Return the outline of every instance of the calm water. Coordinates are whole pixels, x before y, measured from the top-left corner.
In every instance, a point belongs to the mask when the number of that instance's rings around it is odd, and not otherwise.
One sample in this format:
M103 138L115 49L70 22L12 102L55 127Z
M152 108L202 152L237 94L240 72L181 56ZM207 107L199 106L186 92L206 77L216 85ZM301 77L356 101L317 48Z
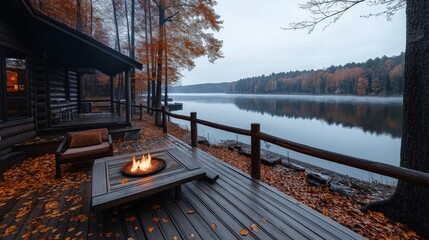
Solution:
M197 112L198 118L240 128L250 129L250 123L260 123L262 131L276 136L307 145L344 154L399 166L402 117L402 97L387 98L371 97L339 96L314 96L252 95L212 94L171 94L175 102L183 102L183 110L174 113L188 115L192 112ZM393 184L394 180L386 177L308 156L262 142L263 147L275 152L328 169L369 181L376 181ZM199 125L198 131L200 136L204 136L212 142L218 142L222 140L238 140L249 144L251 138ZM172 121L178 123L185 128L190 128L188 122L172 118Z

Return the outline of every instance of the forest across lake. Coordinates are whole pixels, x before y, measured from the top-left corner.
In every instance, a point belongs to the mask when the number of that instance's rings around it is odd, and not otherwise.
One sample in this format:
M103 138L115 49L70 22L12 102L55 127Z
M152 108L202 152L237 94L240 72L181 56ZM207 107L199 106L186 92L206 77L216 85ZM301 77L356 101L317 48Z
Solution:
M174 101L183 103L183 109L177 113L187 115L191 112L197 112L198 118L230 126L249 129L251 123L261 123L261 131L289 140L315 147L352 156L399 166L400 146L402 132L402 97L369 97L345 96L276 95L231 94L172 94ZM395 183L392 179L345 166L318 159L281 148L271 144L262 143L262 147L280 154L357 178L369 181L376 181L390 184ZM215 143L224 140L236 140L250 144L250 138L199 125L199 135L203 136ZM173 121L189 129L189 122L172 118Z
M171 87L172 92L179 93L223 93L246 94L307 94L348 95L391 96L402 95L403 91L404 73L404 52L399 55L390 57L384 56L380 58L369 59L365 62L359 63L348 63L343 66L331 66L325 69L283 72L245 78L232 82L199 84L186 86L177 86Z

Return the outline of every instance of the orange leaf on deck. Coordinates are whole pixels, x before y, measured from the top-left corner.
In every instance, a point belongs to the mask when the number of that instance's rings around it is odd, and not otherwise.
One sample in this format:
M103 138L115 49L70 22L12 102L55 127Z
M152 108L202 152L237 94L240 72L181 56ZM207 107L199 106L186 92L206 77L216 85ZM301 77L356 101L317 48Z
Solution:
M166 223L170 221L166 218L164 218L162 219L164 223Z
M121 180L120 183L122 184L126 184L128 182L128 178L125 178Z
M245 229L241 229L240 231L240 235L243 236L247 236L249 233L249 231Z
M259 230L258 226L255 224L251 224L251 226L250 226L253 231L258 232Z
M132 222L136 221L136 217L134 216L132 217L130 217L125 220L131 222Z
M196 211L194 210L189 210L188 209L187 214L192 214Z
M159 222L160 218L156 217L153 217L152 220L154 222Z
M211 227L214 231L217 227L217 224L216 223L213 223L212 222Z
M148 229L149 234L150 233L153 232L154 228L153 226L149 226Z

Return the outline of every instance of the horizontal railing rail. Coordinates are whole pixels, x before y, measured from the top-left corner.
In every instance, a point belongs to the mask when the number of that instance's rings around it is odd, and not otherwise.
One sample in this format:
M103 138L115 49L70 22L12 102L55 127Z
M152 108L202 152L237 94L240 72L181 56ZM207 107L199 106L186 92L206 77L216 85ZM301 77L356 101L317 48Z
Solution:
M98 99L90 100L86 99L88 100L81 100L81 102L111 102L111 100L109 99Z
M197 124L201 124L210 127L251 137L251 176L260 180L261 167L260 154L260 141L262 140L291 150L318 158L337 163L387 176L428 187L429 187L429 173L414 170L369 160L354 157L325 150L298 143L268 134L260 131L260 124L252 124L250 130L233 127L212 122L200 119L197 118L197 113L193 112L188 116L170 113L167 108L163 107L162 109L155 108L151 108L154 111L162 111L163 115L163 128L165 133L168 133L167 124L167 116L180 119L187 121L190 121L191 129L191 144L193 147L197 146ZM137 106L141 108L143 107L148 108L147 106Z

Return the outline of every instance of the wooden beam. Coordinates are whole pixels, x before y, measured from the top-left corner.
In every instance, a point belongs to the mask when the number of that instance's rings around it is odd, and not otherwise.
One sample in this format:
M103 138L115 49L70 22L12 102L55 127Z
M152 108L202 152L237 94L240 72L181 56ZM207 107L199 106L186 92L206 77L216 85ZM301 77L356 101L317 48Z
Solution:
M131 123L131 73L130 69L127 69L125 72L125 88L126 106L126 121L127 123Z
M110 86L110 101L111 109L111 113L114 113L114 98L115 100L114 91L114 77L115 76L111 75L109 80Z

